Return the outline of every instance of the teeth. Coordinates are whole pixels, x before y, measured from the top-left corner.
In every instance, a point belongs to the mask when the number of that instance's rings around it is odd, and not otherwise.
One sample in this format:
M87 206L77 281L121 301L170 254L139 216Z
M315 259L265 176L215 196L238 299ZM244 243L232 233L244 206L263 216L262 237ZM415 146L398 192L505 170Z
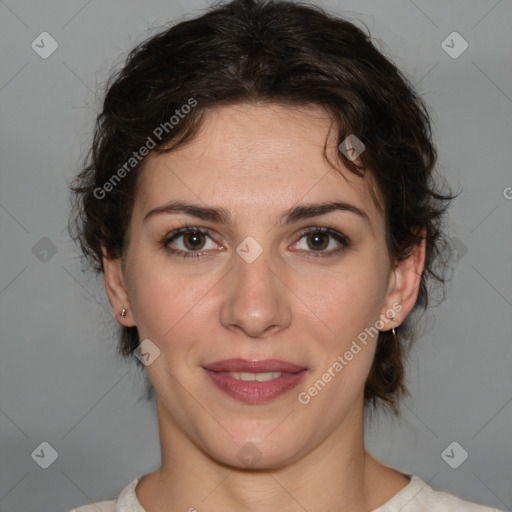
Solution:
M226 372L237 380L246 381L254 381L263 382L272 380L278 378L283 374L280 372L265 372L261 373L239 372Z

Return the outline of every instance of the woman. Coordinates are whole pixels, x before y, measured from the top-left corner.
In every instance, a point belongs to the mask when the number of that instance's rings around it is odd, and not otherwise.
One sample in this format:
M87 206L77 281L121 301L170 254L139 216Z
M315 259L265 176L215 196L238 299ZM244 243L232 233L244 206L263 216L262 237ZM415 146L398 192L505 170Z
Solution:
M428 305L428 280L442 282L442 218L452 195L436 190L433 172L436 157L426 108L394 65L381 54L360 29L315 7L289 2L275 3L235 0L156 35L132 51L125 66L110 84L97 125L91 158L76 184L77 237L85 254L104 275L107 295L122 329L119 349L124 356L134 355L148 374L156 397L162 458L161 467L132 481L115 500L84 506L74 510L163 511L400 511L486 511L493 510L434 490L419 478L384 465L365 451L363 421L365 407L388 406L398 415L400 397L406 392L403 375L407 344L415 338L409 312Z

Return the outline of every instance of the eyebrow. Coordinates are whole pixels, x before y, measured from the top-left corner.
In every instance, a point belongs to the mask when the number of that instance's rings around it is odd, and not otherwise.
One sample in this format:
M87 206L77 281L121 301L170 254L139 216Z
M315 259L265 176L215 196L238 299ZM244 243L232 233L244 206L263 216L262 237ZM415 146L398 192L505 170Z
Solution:
M145 222L156 215L163 214L184 214L215 223L230 225L230 227L233 223L232 217L228 210L223 208L211 207L207 207L182 201L172 201L164 205L155 208L146 213L143 220ZM371 222L367 213L354 205L344 202L335 201L331 202L303 204L291 208L283 212L279 220L279 225L290 224L298 221L324 215L336 211L346 211L357 215L365 220L371 228Z

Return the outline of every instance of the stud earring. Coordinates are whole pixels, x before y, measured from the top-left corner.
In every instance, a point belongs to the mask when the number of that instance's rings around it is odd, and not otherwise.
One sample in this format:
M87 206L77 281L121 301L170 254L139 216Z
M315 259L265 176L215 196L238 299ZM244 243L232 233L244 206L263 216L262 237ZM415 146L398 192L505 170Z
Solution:
M125 318L127 311L127 310L123 308L120 315L122 317L120 318Z

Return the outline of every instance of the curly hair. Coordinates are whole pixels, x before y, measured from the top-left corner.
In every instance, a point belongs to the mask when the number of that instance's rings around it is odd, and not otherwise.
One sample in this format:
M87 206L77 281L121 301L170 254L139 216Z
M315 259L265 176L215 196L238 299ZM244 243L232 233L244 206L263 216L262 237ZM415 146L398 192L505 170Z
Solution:
M339 151L339 158L350 171L362 177L367 169L379 189L386 223L386 243L393 263L405 259L415 244L426 238L426 257L417 300L412 311L429 306L430 284L445 284L443 256L447 243L444 233L444 213L454 196L441 190L434 176L437 157L428 110L408 80L372 43L370 35L343 18L328 13L319 7L291 1L233 0L211 7L199 17L180 22L143 41L129 53L122 69L114 72L107 83L102 111L97 117L93 141L83 166L71 188L74 193L70 232L86 259L97 272L103 272L102 247L110 258L124 258L129 238L128 228L141 168L149 152L168 152L191 140L199 130L203 116L208 109L241 102L275 102L290 106L321 106L332 115L340 144L351 133L364 142L365 148L357 165ZM379 333L375 355L364 389L365 406L388 405L395 414L399 414L398 400L407 393L404 369L409 347L416 337L410 314L399 327L395 336L389 331ZM122 357L131 356L140 343L137 327L122 327L117 350ZM148 396L155 391L149 383Z

